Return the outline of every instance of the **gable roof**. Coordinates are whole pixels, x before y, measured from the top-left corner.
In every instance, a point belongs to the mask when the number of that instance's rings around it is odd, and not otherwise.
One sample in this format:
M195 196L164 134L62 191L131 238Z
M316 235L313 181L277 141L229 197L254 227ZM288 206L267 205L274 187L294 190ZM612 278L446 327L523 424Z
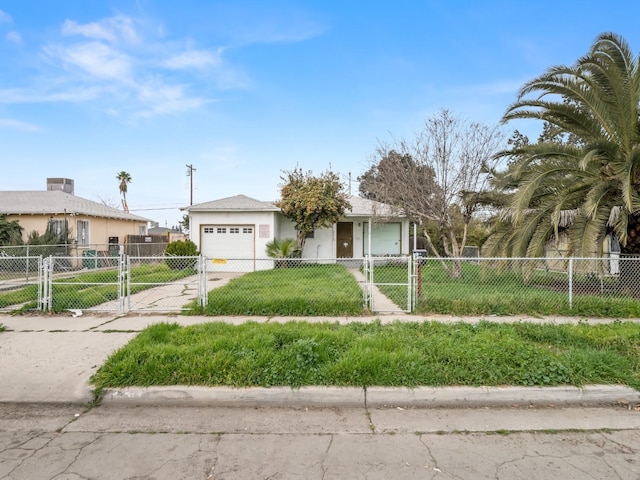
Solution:
M181 210L194 211L279 211L280 209L272 203L262 201L243 195L235 195L237 196L228 197L182 208Z
M371 217L369 216L386 217L406 217L402 211L387 204L357 196L350 196L348 199L351 205L351 209L346 214L347 217L352 216L364 216Z
M272 211L277 212L281 210L274 203L257 200L245 195L235 195L237 196L228 197L182 208L181 210L194 211L220 212L237 211L251 212L252 211ZM374 216L381 217L405 217L402 212L386 204L372 200L356 196L350 196L348 199L351 205L351 209L346 212L345 217L370 217Z
M143 222L148 223L149 219L70 194L57 190L49 191L0 191L0 214L11 215L53 215L74 214L105 218Z

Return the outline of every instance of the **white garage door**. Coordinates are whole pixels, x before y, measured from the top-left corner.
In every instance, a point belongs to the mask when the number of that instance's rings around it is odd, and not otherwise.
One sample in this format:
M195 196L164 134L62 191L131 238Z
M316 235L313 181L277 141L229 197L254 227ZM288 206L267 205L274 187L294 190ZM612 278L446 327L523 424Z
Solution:
M209 271L250 271L254 269L255 236L255 227L251 225L222 225L218 226L202 226L201 241L201 253L208 259Z

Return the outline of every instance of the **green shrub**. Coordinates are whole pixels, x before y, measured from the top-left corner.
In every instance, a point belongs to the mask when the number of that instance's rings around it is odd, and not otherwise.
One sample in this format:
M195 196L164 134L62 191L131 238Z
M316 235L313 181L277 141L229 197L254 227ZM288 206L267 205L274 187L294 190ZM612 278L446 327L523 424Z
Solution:
M180 270L188 268L194 268L197 260L194 258L183 258L186 257L195 257L199 255L196 244L189 239L183 241L181 240L170 242L165 249L165 256L168 257L165 261L168 266L173 270Z

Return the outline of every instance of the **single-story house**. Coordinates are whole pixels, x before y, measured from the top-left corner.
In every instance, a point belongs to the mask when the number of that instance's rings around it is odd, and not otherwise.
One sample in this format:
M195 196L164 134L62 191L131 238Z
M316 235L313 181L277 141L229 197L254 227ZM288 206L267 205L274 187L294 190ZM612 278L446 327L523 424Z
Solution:
M72 180L65 179L65 191L55 188L57 184L49 184L47 191L0 191L0 215L4 215L7 221L17 221L22 228L24 241L33 230L43 235L50 227L57 233L62 234L67 233L70 240L69 254L73 256L82 256L84 250L108 251L119 244L123 244L128 235L146 235L149 219L73 195Z
M295 224L283 216L280 210L274 203L257 200L244 195L237 195L182 208L188 212L190 223L190 237L204 256L224 264L230 259L244 260L242 271L273 267L273 262L255 261L267 258L266 245L274 239L296 238ZM368 254L384 256L408 255L410 250L409 233L409 220L402 214L381 203L351 195L349 200L352 207L338 223L329 228L318 229L307 237L302 258L324 260L354 258L361 258Z

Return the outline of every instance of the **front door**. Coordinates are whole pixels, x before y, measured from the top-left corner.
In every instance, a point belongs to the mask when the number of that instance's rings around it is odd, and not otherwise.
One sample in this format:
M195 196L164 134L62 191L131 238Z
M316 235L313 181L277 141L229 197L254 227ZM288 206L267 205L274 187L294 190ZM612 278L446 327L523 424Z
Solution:
M353 258L353 222L337 222L337 241L336 254L337 258Z

